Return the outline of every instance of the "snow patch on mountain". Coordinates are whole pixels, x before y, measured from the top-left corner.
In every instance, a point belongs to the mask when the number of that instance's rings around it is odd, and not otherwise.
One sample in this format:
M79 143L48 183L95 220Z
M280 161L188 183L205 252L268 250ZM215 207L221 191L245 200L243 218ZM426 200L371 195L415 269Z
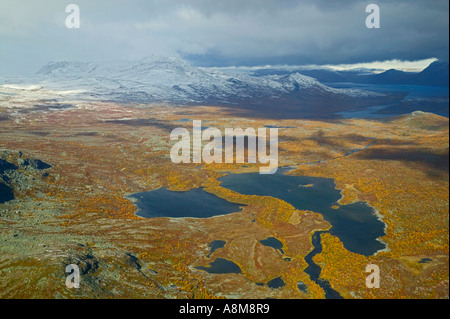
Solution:
M171 104L214 103L236 104L244 102L248 103L265 99L278 99L288 95L301 96L306 93L319 95L339 95L351 97L369 97L381 94L350 89L336 89L326 86L315 79L298 73L283 75L253 76L251 72L231 73L215 69L199 68L192 66L184 60L171 57L153 55L137 61L101 63L67 62L51 62L43 67L38 71L34 80L47 89L62 90L80 90L84 92L85 98L126 102L163 103Z

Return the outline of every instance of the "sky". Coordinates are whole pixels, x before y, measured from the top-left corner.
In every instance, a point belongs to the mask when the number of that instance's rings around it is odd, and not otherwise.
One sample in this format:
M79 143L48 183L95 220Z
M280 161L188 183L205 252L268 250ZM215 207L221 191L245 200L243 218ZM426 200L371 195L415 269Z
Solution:
M198 66L215 67L273 65L338 65L347 69L352 64L365 65L375 62L380 67L407 65L409 69L416 69L432 58L448 61L449 41L449 0L208 0L181 1L177 0L42 0L38 1L20 0L0 0L0 75L34 73L50 61L81 61L92 62L139 59L152 54L180 57ZM373 3L380 7L380 28L367 29L366 24L366 6ZM80 9L80 28L67 28L65 22L68 15L65 7L70 4L76 4Z

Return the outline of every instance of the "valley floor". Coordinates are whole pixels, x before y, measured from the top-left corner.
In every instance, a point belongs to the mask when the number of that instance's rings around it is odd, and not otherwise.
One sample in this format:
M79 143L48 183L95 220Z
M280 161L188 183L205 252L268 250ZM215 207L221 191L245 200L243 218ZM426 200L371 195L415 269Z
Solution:
M382 120L280 120L237 117L232 110L222 107L166 107L75 101L65 97L64 103L54 101L51 95L44 97L25 92L0 102L0 159L13 165L14 169L0 167L0 183L13 189L15 198L0 205L0 298L324 298L324 292L303 270L308 266L304 259L312 250L311 238L314 231L330 229L330 224L317 212L295 210L292 206L276 198L242 195L220 187L219 177L230 171L234 173L258 171L258 165L222 164L173 164L170 160L170 131L177 127L192 128L192 120L202 120L205 126L220 128L279 126L280 166L295 166L288 174L333 178L342 194L341 205L363 200L374 207L387 227L383 240L389 248L370 257L348 252L336 236L322 234L323 251L313 259L322 269L321 275L343 298L448 298L449 280L449 182L448 177L449 119L428 113L416 112L410 115ZM135 215L136 208L126 195L162 188L181 191L200 187L228 201L246 205L240 212L204 219L141 218ZM218 258L228 259L240 267L242 274L211 274L196 267L206 266ZM82 272L80 289L67 290L65 267L69 264L79 264ZM367 264L377 264L381 271L380 289L366 288ZM278 251L259 242L272 236L283 243L284 260ZM48 169L25 164L27 159L38 159L52 166ZM210 254L209 244L217 240L225 241L226 245ZM286 285L273 289L265 285L279 276Z

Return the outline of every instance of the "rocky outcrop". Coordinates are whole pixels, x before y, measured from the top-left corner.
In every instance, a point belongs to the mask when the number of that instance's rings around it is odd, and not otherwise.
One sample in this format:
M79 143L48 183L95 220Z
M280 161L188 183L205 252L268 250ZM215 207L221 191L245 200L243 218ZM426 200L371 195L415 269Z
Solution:
M33 188L34 181L38 179L46 178L49 173L44 171L52 167L48 164L39 159L25 157L22 152L7 150L0 150L0 204L2 204L15 199L15 193L16 193Z

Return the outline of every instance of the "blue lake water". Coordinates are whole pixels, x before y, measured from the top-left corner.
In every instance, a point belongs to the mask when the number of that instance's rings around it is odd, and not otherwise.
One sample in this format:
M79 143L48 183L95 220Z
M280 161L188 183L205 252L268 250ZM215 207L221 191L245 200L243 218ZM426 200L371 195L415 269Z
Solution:
M325 231L318 231L313 234L312 239L313 250L305 257L305 261L307 262L308 266L305 271L310 277L313 281L317 283L324 291L326 299L342 299L342 296L338 292L333 289L328 281L320 278L321 271L321 267L314 263L313 258L318 254L322 253L321 234L328 233Z
M209 258L213 252L214 253L217 249L223 248L225 246L226 242L221 240L214 240L214 241L210 243L209 248L210 246L210 252L207 257Z
M336 188L334 180L324 178L301 176L291 176L282 174L264 175L256 173L247 173L245 174L229 174L220 178L221 186L245 195L271 196L289 202L295 209L313 211L321 214L332 226L330 232L341 240L348 251L368 256L385 248L384 244L377 239L385 235L384 229L385 225L375 214L374 209L363 202L340 206L333 208L341 197L341 193ZM182 218L180 217L205 218L239 212L244 205L229 202L199 188L184 192L176 192L163 188L157 190L130 195L138 207L137 216L150 218L161 217ZM274 238L261 242L282 252L282 245Z
M262 175L258 173L229 174L220 178L221 186L245 195L269 196L281 199L289 203L296 209L313 211L321 214L332 226L328 232L338 237L348 251L368 256L372 255L386 246L377 239L385 235L385 225L376 215L374 209L364 202L358 202L353 204L334 207L341 197L341 193L336 188L334 180L325 178L284 175L288 169L280 169L279 173L271 175ZM237 212L241 209L242 205L231 203L199 188L184 192L176 192L163 189L131 195L139 209L137 215L150 218L159 217L168 217L175 218L182 217L205 218ZM313 257L322 251L320 235L325 231L316 231L312 237L313 250L304 258L308 265L305 271L324 291L326 298L341 298L338 292L334 291L328 282L320 278L321 268L313 262ZM231 261L222 258L218 258L207 266L196 268L213 274L236 273L241 273L240 267ZM283 244L274 237L269 237L260 241L264 245L279 250L283 256ZM210 250L208 257L216 250L224 247L226 241L216 240L209 244ZM273 289L281 288L285 285L281 277L278 277L266 284ZM305 287L301 286L298 290L303 291ZM284 260L289 263L289 258Z
M295 128L297 127L288 126L284 126L268 125L263 126L266 128L271 128L286 129L291 128Z
M378 119L387 118L389 117L401 115L402 114L386 114L376 113L376 112L384 109L390 106L388 105L380 105L382 106L377 106L367 107L367 108L363 110L354 111L350 111L336 112L338 113L335 113L340 115L344 118L350 118L348 119L357 118L371 118Z
M281 288L285 286L285 282L283 281L281 277L278 277L271 280L267 283L267 286L272 289L277 289Z
M407 95L403 98L402 102L413 102L426 100L422 103L430 107L433 102L449 97L449 88L441 87L414 85L381 85L369 84L347 83L327 83L328 86L336 88L349 88L358 89L376 92L401 93L406 93ZM356 111L352 110L335 113L345 118L384 118L412 113L412 111L408 108L404 109L406 113L389 114L381 114L383 110L395 105L379 105ZM442 116L448 117L449 113L441 108L433 108L423 109L417 106L417 110L430 111ZM385 112L389 113L393 112Z
M336 188L335 182L331 179L302 176L292 176L280 174L266 175L256 173L230 174L218 179L222 182L221 186L245 195L271 196L286 201L299 210L307 210L319 213L332 225L330 232L342 241L347 250L368 256L386 247L377 239L385 235L384 229L385 225L376 215L374 210L364 202L358 202L353 204L340 206L336 209L332 208L341 197L341 193Z
M217 258L217 259L210 263L209 266L205 267L201 266L197 267L194 267L200 270L207 271L208 273L217 274L238 274L242 273L240 267L233 262L226 259L221 258Z
M273 237L269 237L269 238L262 240L260 240L260 243L264 245L275 249L279 251L283 256L284 252L282 249L283 245L278 239L277 239Z
M344 82L346 83L326 83L326 85L335 88L352 88L370 91L377 92L403 92L408 94L405 98L409 99L420 98L424 98L440 96L449 96L449 88L443 87L428 86L416 85L382 85L370 84L350 83Z
M243 205L232 203L207 192L200 188L184 192L176 192L163 188L157 190L130 195L129 198L133 199L139 209L137 213L138 216L150 218L159 217L164 217L179 218L183 217L202 218L207 218L215 216L228 214L240 211Z
M433 260L430 258L425 258L421 259L418 263L422 264L427 263L429 263Z

